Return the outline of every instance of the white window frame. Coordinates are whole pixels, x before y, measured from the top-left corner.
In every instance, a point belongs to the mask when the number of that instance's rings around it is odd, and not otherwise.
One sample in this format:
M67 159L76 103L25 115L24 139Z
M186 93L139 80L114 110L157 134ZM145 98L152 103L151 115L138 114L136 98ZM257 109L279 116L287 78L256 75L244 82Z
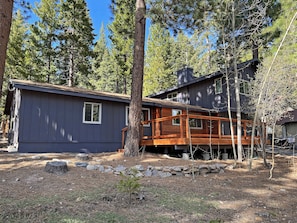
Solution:
M215 94L221 94L223 92L222 83L222 78L216 78L214 81ZM217 83L219 80L220 89L217 88Z
M182 110L180 109L172 109L172 116L176 116L182 114ZM172 119L172 125L179 126L180 124L180 119L178 118L174 119ZM179 120L179 122L176 121Z
M129 106L126 106L125 122L126 126L128 126L129 120ZM148 108L142 108L142 111L147 111L148 113L148 120L146 121L150 121L151 120L150 109ZM145 127L150 127L150 123L146 124L142 125Z
M240 94L245 95L250 95L250 82L246 80L242 79L238 80L240 81L240 86L239 88ZM243 89L243 91L240 90ZM243 88L242 86L243 84Z
M170 92L172 93L168 93L167 96L167 100L178 102L178 92Z
M203 129L203 124L202 119L190 118L189 121L190 128L193 129ZM190 124L191 124L191 120L199 120L200 122L200 126L196 127L192 127Z
M102 104L100 103L88 102L84 102L83 113L83 123L90 124L101 124L102 116ZM91 121L89 121L85 120L86 105L90 105L92 106L91 109ZM93 118L94 106L99 106L98 113L99 113L98 116L98 121L94 121Z

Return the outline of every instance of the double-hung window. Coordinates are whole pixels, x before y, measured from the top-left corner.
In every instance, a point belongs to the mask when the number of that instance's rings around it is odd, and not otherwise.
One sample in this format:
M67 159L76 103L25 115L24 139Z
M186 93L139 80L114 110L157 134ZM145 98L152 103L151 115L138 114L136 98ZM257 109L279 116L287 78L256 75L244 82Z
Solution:
M96 124L101 124L102 107L101 103L84 102L83 115L83 123Z
M168 93L167 96L167 100L174 101L176 101L177 103L178 99L178 92L171 92L173 93Z
M202 129L203 127L202 121L201 119L191 118L189 120L189 124L190 128L195 129Z
M250 93L250 83L248 81L244 80L240 80L240 87L239 91L240 89L240 94L242 94L249 95Z
M219 94L223 92L222 87L222 78L218 78L214 80L215 90L215 94Z

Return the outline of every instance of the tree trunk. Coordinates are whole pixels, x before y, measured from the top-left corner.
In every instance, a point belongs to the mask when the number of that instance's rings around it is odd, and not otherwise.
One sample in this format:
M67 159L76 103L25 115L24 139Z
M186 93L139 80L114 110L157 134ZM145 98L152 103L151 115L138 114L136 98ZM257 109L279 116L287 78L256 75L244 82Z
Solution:
M242 135L241 115L241 111L240 94L239 89L240 87L238 70L237 63L238 62L237 55L237 49L235 35L233 35L232 46L233 44L233 53L234 59L233 57L234 69L234 79L235 91L236 109L237 129L237 142L238 162L242 162L242 139L241 141ZM235 21L234 2L233 0L232 9L232 28L234 34L235 32Z
M5 66L6 54L7 46L9 39L10 30L12 18L13 2L13 0L1 0L0 7L0 99L2 95L3 76L4 77Z
M135 26L134 54L133 62L132 79L131 100L129 110L129 121L126 141L125 148L124 156L137 156L139 152L139 144L141 137L141 121L142 99L143 78L144 62L144 53L145 31L145 20L146 22L145 13L146 13L145 0L137 0L136 3Z

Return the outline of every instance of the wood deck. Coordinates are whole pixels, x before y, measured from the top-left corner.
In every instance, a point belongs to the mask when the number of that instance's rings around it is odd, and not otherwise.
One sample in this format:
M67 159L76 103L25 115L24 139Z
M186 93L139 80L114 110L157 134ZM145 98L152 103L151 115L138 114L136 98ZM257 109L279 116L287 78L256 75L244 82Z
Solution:
M226 134L226 129L229 130L230 122L228 118L202 115L183 114L181 115L158 118L148 121L142 123L145 124L150 124L151 131L148 133L143 128L142 135L142 139L140 143L141 146L163 146L186 145L220 145L225 146L232 145L232 140L230 132ZM249 146L251 143L251 134L252 120L242 120L242 136L241 140L243 146ZM189 127L189 119L198 119L202 120L203 128L193 128ZM232 122L233 129L235 133L234 141L237 146L236 123L237 119L233 119ZM122 148L124 148L127 127L122 130ZM179 125L172 125L173 119L179 119ZM255 144L259 144L259 137L255 136Z

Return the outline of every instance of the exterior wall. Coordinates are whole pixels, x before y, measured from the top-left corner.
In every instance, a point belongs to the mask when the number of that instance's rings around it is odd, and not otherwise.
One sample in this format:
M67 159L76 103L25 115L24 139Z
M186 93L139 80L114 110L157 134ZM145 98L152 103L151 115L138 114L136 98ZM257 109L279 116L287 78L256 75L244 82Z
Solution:
M121 130L125 126L125 109L128 104L122 103L116 103L108 101L101 101L91 100L87 98L83 98L60 95L37 92L22 90L22 99L20 107L19 134L19 152L81 152L86 150L90 152L102 152L115 151L121 147ZM102 103L102 120L101 124L89 124L83 123L83 110L84 102L89 102Z
M284 126L284 130L286 130L282 132L284 133L283 136L285 138L295 138L297 134L297 124L296 122L292 122L290 123L286 123Z
M213 109L217 109L221 112L227 111L227 92L226 81L224 77L223 79L223 74L219 75L217 74L203 80L175 89L171 91L167 92L154 96L156 98L163 99L167 99L167 93L178 92L178 101L183 103L200 106L206 108ZM256 71L256 66L253 64L239 70L239 79L249 81L253 78ZM215 85L214 81L218 78L222 78L222 93L218 94L215 94ZM248 101L248 97L246 95L240 94L241 103L243 110L247 105ZM231 107L235 111L236 106L235 97L235 92L234 87L231 94ZM234 86L234 78L230 78L230 85Z

